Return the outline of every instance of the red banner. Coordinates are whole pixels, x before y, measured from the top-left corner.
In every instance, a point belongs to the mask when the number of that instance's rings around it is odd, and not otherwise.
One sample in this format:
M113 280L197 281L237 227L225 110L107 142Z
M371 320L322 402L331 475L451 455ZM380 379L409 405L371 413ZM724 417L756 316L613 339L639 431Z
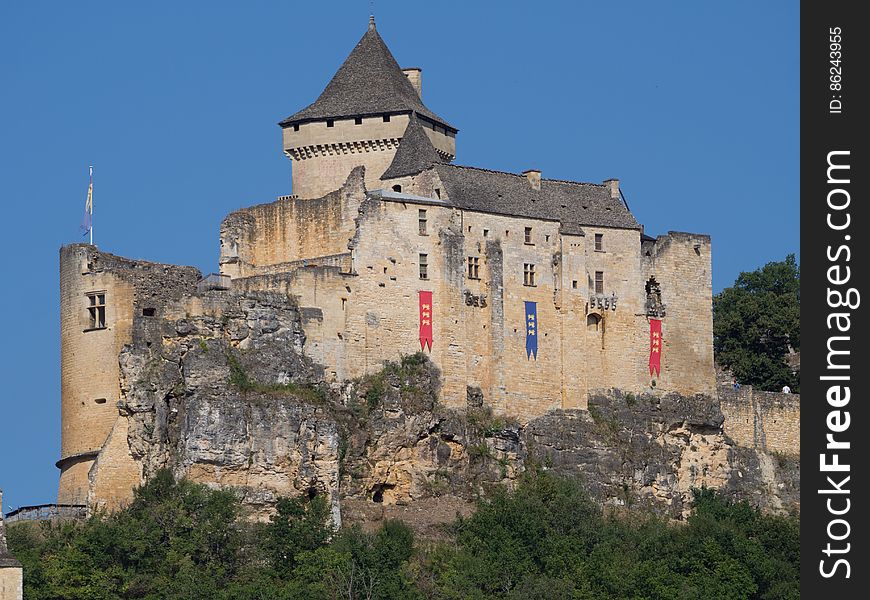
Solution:
M649 367L651 376L655 373L656 376L660 376L660 366L662 345L661 324L661 320L655 319L650 319L650 350Z
M421 346L421 350L428 346L430 353L433 339L432 318L432 291L419 291L419 308L420 320L419 335Z

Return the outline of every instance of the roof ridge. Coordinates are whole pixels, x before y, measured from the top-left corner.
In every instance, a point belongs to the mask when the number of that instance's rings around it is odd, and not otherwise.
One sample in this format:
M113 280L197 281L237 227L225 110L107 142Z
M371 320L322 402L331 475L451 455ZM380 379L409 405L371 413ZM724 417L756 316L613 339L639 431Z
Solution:
M466 169L498 174L514 176L520 178L525 178L525 175L521 173L516 173L485 168L468 165L464 165L451 163L444 163L444 166ZM606 187L603 183L584 182L560 179L542 178L541 178L542 181L588 186L601 187Z

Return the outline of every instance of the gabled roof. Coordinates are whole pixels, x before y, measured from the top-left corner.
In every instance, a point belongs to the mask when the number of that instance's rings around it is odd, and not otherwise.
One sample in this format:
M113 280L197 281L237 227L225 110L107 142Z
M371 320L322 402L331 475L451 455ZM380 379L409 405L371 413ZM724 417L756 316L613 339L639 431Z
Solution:
M622 201L612 198L606 185L542 179L540 190L533 189L524 175L446 164L436 164L435 168L452 205L465 210L539 219L560 221L563 233L583 234L581 226L592 226L637 229L641 227Z
M378 33L372 19L366 32L314 103L280 122L282 127L306 121L380 114L413 112L452 130L457 130L427 108Z
M380 178L382 180L416 174L428 169L437 164L441 164L444 162L439 156L433 144L414 114L412 113L407 127L402 137L395 155L390 165Z

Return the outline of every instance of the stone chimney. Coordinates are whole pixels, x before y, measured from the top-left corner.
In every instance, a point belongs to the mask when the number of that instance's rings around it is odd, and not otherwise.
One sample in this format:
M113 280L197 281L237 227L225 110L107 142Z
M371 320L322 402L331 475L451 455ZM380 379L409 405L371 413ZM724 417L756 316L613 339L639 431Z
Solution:
M619 179L608 179L603 181L603 184L608 187L610 194L611 198L616 200L620 200Z
M537 169L529 169L522 172L527 179L532 189L540 191L541 187L541 171Z
M402 68L403 72L409 80L418 95L422 100L422 72L421 68L416 67Z
M9 554L7 549L2 507L2 491L0 491L0 600L22 600L23 596L23 576L21 563Z

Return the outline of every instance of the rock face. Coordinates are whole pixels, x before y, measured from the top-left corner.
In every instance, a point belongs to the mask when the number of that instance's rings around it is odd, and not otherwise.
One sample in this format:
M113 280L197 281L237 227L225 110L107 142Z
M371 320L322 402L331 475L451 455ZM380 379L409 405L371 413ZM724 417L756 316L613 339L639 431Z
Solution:
M799 476L796 463L737 446L724 434L722 413L716 398L670 395L637 397L614 391L592 396L588 410L555 411L521 425L493 414L479 390L468 389L465 410L447 409L437 403L441 374L423 355L409 356L374 375L328 387L321 369L303 356L305 339L298 307L286 295L250 292L244 295L215 291L203 316L161 321L135 333L134 342L122 351L120 419L126 421L127 451L145 479L164 466L199 482L236 488L256 518L266 518L279 496L324 495L330 499L336 524L344 515L362 521L412 513L421 506L431 506L419 520L448 520L495 484L511 484L528 464L582 476L593 493L607 504L629 507L642 504L677 519L688 513L692 487L716 487L772 510L791 509L798 501Z

